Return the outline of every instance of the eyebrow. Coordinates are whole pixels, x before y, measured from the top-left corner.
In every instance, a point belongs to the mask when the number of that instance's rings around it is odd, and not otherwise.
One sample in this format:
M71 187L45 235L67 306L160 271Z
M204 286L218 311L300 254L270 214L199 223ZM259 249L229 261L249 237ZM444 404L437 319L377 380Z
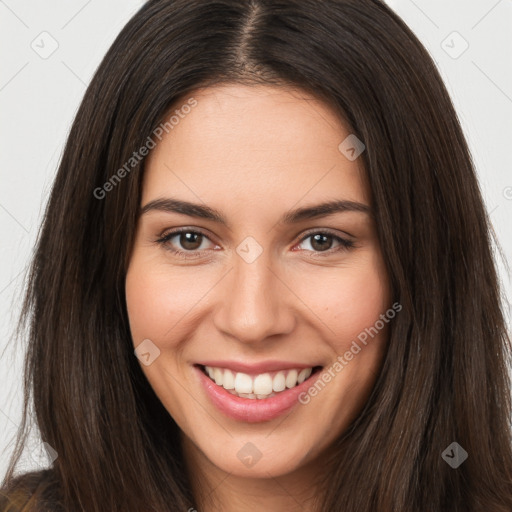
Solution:
M371 210L369 206L365 204L348 200L334 200L315 205L297 208L286 212L281 218L279 222L285 224L294 224L302 221L331 215L336 213L349 212L359 212L371 215ZM225 226L229 226L228 222L221 212L211 207L205 205L169 198L159 198L151 201L141 208L140 213L141 216L150 211L159 211L183 214L188 216L210 220L221 224Z

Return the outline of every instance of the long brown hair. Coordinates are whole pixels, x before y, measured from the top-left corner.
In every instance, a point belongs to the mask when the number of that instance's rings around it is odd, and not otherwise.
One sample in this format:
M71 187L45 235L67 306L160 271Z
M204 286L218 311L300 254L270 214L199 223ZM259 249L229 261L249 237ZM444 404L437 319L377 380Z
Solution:
M124 281L136 227L145 159L140 161L102 197L97 193L146 141L176 103L199 87L222 83L266 84L304 89L329 104L367 147L362 156L371 192L380 244L391 282L393 296L403 307L391 327L388 348L379 377L363 411L331 448L319 500L321 512L406 512L470 511L509 512L512 508L511 398L509 377L510 343L505 327L492 249L493 240L468 147L449 96L431 57L404 22L380 0L150 0L135 14L115 40L88 87L71 130L48 203L30 274L21 323L27 327L28 346L25 371L25 411L10 467L3 483L5 509L36 510L46 502L52 510L117 511L186 511L195 504L179 442L179 429L150 387L133 352L124 296ZM42 438L59 454L48 471L18 476L14 470L23 448L30 402ZM441 455L452 442L457 442L469 455L457 469L450 466Z

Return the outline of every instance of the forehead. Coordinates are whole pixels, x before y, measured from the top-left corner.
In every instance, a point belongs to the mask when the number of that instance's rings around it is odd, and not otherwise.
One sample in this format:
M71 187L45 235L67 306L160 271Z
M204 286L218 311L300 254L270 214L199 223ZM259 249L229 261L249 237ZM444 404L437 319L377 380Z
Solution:
M165 195L196 197L220 204L229 199L230 203L268 200L268 206L276 207L283 201L290 205L298 202L303 197L325 199L339 198L370 202L364 183L361 158L351 161L337 148L350 133L342 121L327 105L304 91L266 86L222 85L195 91L175 104L166 119L176 112L173 125L152 150L147 160L143 189L143 203ZM191 97L196 101L193 108L181 108Z

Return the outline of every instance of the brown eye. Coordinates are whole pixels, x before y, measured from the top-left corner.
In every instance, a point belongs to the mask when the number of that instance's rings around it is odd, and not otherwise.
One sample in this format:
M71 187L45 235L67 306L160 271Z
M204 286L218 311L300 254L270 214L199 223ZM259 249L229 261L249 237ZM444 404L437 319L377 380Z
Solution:
M184 249L189 250L197 250L200 246L204 235L198 233L192 232L184 232L179 235L179 243Z
M171 231L165 234L158 239L157 242L164 246L168 250L175 253L184 253L191 252L190 256L201 253L208 248L208 245L204 246L204 242L210 242L214 246L207 236L196 230L184 228Z
M310 233L303 237L300 243L302 245L309 239L309 247L306 246L304 249L314 253L331 253L343 250L347 250L354 247L354 242L343 238L329 232L318 231L316 232Z
M322 251L330 249L333 243L333 235L317 234L311 237L311 246L316 250Z

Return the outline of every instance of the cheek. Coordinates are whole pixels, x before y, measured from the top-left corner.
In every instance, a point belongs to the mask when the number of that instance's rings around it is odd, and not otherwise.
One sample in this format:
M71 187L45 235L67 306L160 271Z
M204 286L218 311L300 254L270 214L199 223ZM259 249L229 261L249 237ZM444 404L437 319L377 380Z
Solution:
M133 339L135 344L146 338L153 340L160 339L160 335L166 321L166 311L165 304L172 306L169 302L171 300L172 294L169 288L163 285L164 281L148 269L145 270L136 257L132 261L126 279L126 298L129 321Z
M354 339L362 330L374 324L381 314L383 314L389 306L388 301L389 299L385 282L375 268L370 268L365 272L347 277L342 284L342 291L338 295L337 303L338 311L335 312L333 320L335 325L335 329L341 330Z
M146 338L153 340L161 347L168 346L174 340L179 340L181 333L194 314L194 307L208 289L208 284L197 278L192 268L191 272L171 272L168 266L154 263L134 253L126 278L126 296L127 308L131 332L135 344Z
M308 298L308 303L322 321L331 329L331 339L334 335L333 344L337 339L341 343L354 339L366 328L372 326L390 306L390 299L389 286L385 269L379 254L374 251L369 251L361 256L352 264L334 269L322 269L325 273L317 272L303 283L301 295Z

